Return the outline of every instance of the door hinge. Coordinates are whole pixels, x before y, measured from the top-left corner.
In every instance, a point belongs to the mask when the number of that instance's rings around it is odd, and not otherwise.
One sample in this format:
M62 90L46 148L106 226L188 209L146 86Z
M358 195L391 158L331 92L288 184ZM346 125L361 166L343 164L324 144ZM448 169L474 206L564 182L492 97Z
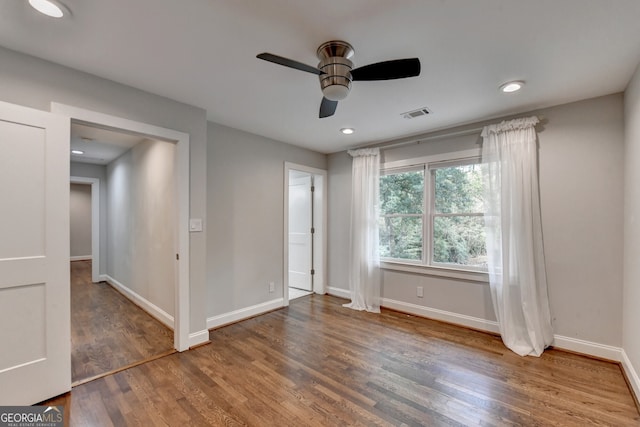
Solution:
M315 229L313 226L311 229L311 234L314 234L315 233Z
M176 260L179 260L179 254L176 254Z
M315 190L315 186L312 185L311 188L311 192L314 192Z
M315 269L311 269L311 270L310 274L313 275L315 275Z

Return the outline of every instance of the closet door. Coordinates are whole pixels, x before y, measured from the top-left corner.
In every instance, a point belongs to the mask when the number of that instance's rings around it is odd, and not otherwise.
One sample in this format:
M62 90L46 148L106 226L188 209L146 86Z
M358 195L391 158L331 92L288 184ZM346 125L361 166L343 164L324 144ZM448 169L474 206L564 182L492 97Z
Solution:
M42 111L0 102L0 349L0 405L30 405L71 390L69 251L69 119Z

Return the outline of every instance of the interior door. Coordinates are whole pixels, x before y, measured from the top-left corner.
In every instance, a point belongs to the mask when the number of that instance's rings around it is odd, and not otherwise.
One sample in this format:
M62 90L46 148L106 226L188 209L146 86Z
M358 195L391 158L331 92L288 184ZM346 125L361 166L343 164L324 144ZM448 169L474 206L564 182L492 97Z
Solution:
M30 405L71 390L69 251L69 119L41 111L0 102L0 358L0 405Z
M312 252L313 248L312 241L312 193L311 189L312 183L310 174L291 170L289 180L289 273L289 287L312 291Z

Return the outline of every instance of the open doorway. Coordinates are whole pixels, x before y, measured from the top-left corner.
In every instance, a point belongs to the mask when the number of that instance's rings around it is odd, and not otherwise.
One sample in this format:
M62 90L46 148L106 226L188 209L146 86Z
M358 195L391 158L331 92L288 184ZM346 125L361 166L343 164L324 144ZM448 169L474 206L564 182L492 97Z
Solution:
M290 300L315 293L325 294L324 288L326 249L326 171L301 165L286 162L285 167L284 193L285 197L284 246L285 250L284 263L284 295L285 306Z
M176 211L175 144L115 130L108 130L71 122L71 169L70 206L72 383L79 384L174 352L173 345L173 314L176 283L175 257L177 228Z
M162 218L162 215L151 215L156 211L167 216L169 212L174 217L163 232L153 235L152 241L156 244L160 240L172 240L168 258L162 266L170 265L173 269L169 279L173 285L169 292L165 292L165 302L153 303L154 296L142 298L144 291L132 290L119 280L110 280L122 273L114 270L117 255L123 255L118 251L112 251L112 257L107 254L108 242L114 243L114 239L100 239L98 255L94 254L96 265L84 266L85 271L91 270L90 279L82 279L91 282L100 282L109 281L109 288L118 288L118 294L128 301L132 300L168 328L174 339L169 345L171 352L188 350L190 341L189 330L189 206L189 135L184 133L143 123L57 103L51 103L51 112L71 118L71 125L87 126L99 131L109 131L145 140L142 149L155 155L141 156L139 151L129 157L129 161L144 158L155 158L158 152L157 148L170 146L173 153L172 161L167 161L154 171L148 170L151 175L159 176L158 171L172 169L172 179L154 192L138 189L138 194L147 194L157 200L164 199L168 191L174 191L174 199L170 207L164 208L147 205L146 211L139 218L135 227L126 224L127 217L116 227L121 232L125 230L143 231L150 227L155 218ZM127 169L126 165L111 169L112 176L111 183L116 182L116 185L108 187L113 191L118 188ZM157 268L158 263L150 264L147 259L147 272L142 272L143 277L157 276L163 268ZM109 219L106 213L107 206L101 200L99 206L100 217ZM104 199L106 193L106 177L98 180L105 183L100 188L99 199ZM102 229L108 221L99 221L100 231L96 231L96 235L102 236L108 235ZM144 344L147 333L130 333L143 339L138 342ZM130 197L128 201L130 205L139 201L141 197ZM119 205L110 207L117 211L124 206ZM105 314L105 317L117 318L122 316ZM166 297L169 293L172 298L168 303ZM148 286L150 292L154 290L154 286ZM155 280L147 280L147 286ZM137 256L139 251L135 248L134 252ZM133 363L123 368L138 364Z

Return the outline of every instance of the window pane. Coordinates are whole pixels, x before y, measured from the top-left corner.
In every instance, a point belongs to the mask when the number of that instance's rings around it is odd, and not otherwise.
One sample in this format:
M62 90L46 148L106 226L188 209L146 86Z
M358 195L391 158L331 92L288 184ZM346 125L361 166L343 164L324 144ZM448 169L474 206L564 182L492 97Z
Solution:
M466 216L444 217L435 216L434 221L433 263L446 263L450 264L487 268L487 263L484 224L484 220L482 216Z
M424 175L424 171L411 171L399 173L383 175L380 178L380 189L381 215L398 214L419 214L423 213Z
M380 257L411 260L422 260L422 238L423 234L422 217L387 217L380 220Z
M481 170L479 164L472 164L440 168L431 170L435 177L435 209L437 213L477 213L483 211L483 191Z

